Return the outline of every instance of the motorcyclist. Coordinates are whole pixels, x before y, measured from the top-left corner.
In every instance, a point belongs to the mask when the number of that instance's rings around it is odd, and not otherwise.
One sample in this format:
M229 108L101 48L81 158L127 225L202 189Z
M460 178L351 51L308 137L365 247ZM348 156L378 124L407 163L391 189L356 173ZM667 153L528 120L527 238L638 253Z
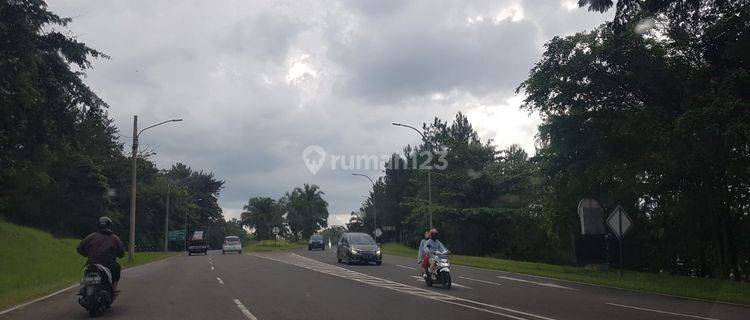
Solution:
M425 245L427 240L429 240L430 234L430 230L426 230L424 234L424 238L420 241L417 259L417 262L420 266L420 270L423 277L426 276L424 267L422 267L424 259L429 258L426 252L425 251Z
M429 258L430 252L443 252L447 251L445 247L438 239L438 231L435 229L431 229L429 233L429 238L424 244L424 251L423 249L424 254L422 262L422 270L426 270L429 266Z
M108 268L112 276L113 289L117 290L117 286L121 273L121 266L117 263L116 258L123 258L125 250L123 244L118 236L113 233L112 228L113 223L110 218L103 216L98 219L97 226L98 231L90 234L80 242L77 248L78 253L87 258L87 264L100 264Z

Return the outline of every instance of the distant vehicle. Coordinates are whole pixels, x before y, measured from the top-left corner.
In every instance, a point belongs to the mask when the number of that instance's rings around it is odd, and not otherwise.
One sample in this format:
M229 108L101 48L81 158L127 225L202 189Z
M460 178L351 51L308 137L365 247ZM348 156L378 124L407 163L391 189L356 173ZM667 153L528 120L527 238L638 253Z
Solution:
M320 235L312 235L309 240L308 245L308 250L312 250L313 249L318 248L322 250L325 250L325 245L323 237Z
M376 265L382 265L382 256L380 248L373 238L369 235L364 233L344 233L337 244L337 261L340 262L344 261L348 264L360 262L363 263L375 262Z
M207 241L204 231L195 231L192 236L188 242L188 255L192 255L194 253L202 253L206 255L209 247Z
M237 236L226 236L223 243L222 248L222 254L226 254L226 252L236 252L240 254L242 253L242 245L239 237Z

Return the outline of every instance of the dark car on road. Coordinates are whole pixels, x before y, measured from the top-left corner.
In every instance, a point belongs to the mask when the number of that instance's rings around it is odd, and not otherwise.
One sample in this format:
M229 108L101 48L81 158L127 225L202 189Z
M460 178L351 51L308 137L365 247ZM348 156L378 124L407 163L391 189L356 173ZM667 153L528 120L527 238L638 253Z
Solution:
M308 245L308 250L318 249L325 250L325 245L323 237L320 235L312 235L309 240Z
M195 231L190 239L187 244L188 251L188 255L193 255L191 254L198 253L207 254L209 247L207 241L206 234L202 231Z
M379 246L370 235L363 233L344 233L337 244L337 261L340 262L344 261L348 264L357 263L368 263L373 262L378 265L381 265L382 261L382 254Z

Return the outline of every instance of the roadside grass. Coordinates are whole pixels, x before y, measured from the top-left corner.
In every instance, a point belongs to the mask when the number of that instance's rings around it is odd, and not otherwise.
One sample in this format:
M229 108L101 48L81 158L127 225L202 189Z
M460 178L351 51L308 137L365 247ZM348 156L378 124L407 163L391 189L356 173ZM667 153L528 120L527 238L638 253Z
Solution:
M573 266L566 266L483 257L458 255L450 255L451 264L532 275L619 288L638 291L671 295L706 300L750 305L750 284L716 279L698 278L630 271L625 271L621 279L619 270L613 269L606 271L595 271ZM400 244L383 244L381 248L383 253L400 256L416 258L417 252L416 250Z
M69 286L80 280L82 275L85 258L80 256L75 250L80 240L72 239L61 239L55 238L48 233L32 228L19 226L0 220L0 311L12 306L44 295ZM118 261L124 268L132 267L175 255L178 253L148 252L141 252L137 254L133 263L128 263L126 258Z
M275 242L274 240L264 240L260 241L256 241L246 245L243 247L243 251L252 252L259 252L282 251L307 247L307 243L303 241L299 242L289 242L285 240L279 240Z

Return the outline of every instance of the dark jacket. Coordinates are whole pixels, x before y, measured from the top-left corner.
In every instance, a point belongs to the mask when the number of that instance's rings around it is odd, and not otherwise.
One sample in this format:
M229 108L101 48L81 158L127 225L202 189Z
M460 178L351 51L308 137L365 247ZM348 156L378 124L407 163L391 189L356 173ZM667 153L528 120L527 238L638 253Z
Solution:
M120 239L109 230L103 230L91 234L81 241L77 248L77 252L88 259L87 263L96 263L106 265L111 265L116 264L116 258L118 257L122 258L124 255L124 246Z

